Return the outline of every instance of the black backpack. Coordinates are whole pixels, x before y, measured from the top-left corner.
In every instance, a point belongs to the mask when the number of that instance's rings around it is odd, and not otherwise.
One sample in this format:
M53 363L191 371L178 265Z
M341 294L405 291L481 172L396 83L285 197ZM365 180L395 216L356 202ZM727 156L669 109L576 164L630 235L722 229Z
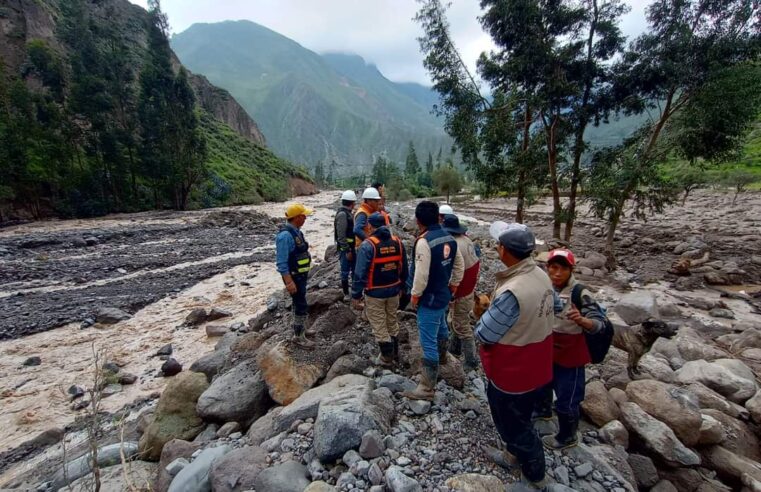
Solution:
M604 324L602 329L598 332L593 334L584 331L585 339L591 358L592 364L597 364L603 362L611 346L614 334L614 329L612 324L606 315L607 311L597 302L598 308L604 317ZM581 313L582 307L581 293L586 287L581 284L575 284L572 290L571 301Z

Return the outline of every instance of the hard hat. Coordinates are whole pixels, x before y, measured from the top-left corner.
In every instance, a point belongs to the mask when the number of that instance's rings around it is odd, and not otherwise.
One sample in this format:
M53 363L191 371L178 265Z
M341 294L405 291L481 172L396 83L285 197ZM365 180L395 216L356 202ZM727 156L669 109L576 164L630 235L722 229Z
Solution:
M347 190L342 193L341 198L342 201L347 201L356 202L357 198L355 192L351 190Z
M454 215L454 212L451 206L447 204L439 206L439 214L442 215Z
M362 195L362 199L365 200L371 199L376 200L380 200L381 198L380 194L376 188L375 188L370 187L365 189Z
M300 203L295 203L290 205L286 208L285 217L288 219L292 219L300 215L308 216L313 214L314 210Z

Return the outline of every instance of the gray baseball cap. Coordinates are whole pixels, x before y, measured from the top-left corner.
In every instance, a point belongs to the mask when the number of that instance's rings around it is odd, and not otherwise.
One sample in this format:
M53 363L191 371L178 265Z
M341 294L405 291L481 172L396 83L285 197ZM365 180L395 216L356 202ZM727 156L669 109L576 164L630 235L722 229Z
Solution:
M490 225L490 234L493 238L501 243L508 251L520 254L526 254L534 251L536 244L535 237L530 228L523 224L517 223L508 223L501 221L496 221Z

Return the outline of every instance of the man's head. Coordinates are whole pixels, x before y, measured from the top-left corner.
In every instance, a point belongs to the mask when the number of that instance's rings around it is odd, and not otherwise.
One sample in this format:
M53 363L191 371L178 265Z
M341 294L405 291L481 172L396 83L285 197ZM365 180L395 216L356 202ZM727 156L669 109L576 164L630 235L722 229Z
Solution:
M383 198L385 191L385 187L384 183L379 181L380 182L374 182L371 186L371 187L376 189Z
M439 207L435 202L427 201L422 201L416 206L415 215L419 228L421 232L426 230L439 222Z
M496 221L490 227L490 234L498 243L497 249L500 255L500 259L506 266L510 267L531 256L536 244L533 232L524 224L514 223L509 224L502 221Z
M378 190L373 187L365 189L362 195L362 198L365 204L366 204L374 211L378 211L380 207L381 203L381 196Z
M295 203L290 205L286 209L285 216L287 221L291 224L298 228L302 227L306 220L306 217L313 214L314 210L307 207L300 203Z
M554 286L558 288L562 288L566 286L574 270L576 262L574 254L569 249L557 249L550 251L547 263L547 270L550 278Z
M353 209L357 198L355 193L351 190L347 190L342 193L341 200L343 206L348 208Z
M456 215L451 214L443 215L442 225L443 229L453 235L457 236L465 234L467 232L467 228L461 225L459 219Z
M381 227L385 226L385 219L381 213L375 212L368 217L368 222L370 226L371 232L374 232Z

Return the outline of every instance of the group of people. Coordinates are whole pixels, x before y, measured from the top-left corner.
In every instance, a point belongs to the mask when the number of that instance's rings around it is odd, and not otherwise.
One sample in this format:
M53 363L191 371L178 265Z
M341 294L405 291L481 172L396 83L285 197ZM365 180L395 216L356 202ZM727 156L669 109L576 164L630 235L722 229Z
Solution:
M584 398L585 366L592 361L585 337L605 328L605 312L573 275L576 259L568 248L550 251L545 272L534 259L536 244L533 232L524 224L493 223L489 232L497 243L497 252L506 269L497 273L490 305L473 328L471 316L480 270L480 250L467 235L467 231L450 206L422 200L414 209L418 232L413 244L410 263L403 241L390 231L391 219L385 209L382 184L364 189L362 203L355 212L357 197L353 191L344 192L334 222L335 240L340 260L342 289L354 308L364 311L378 346L377 366L392 367L399 359L399 326L396 312L411 303L415 310L422 355L420 380L415 389L402 394L409 399L433 400L440 366L448 363L451 325L454 337L460 342L465 371L475 370L480 362L488 382L487 395L492 417L505 449L487 448L487 455L502 466L519 468L527 485L541 490L546 482L543 447L558 450L576 445L581 402ZM300 230L311 210L298 203L286 208L286 223L277 236L277 268L293 301L293 341L307 350L315 345L305 335L307 277L311 261L306 240ZM533 422L553 417L553 392L559 432L540 440Z

